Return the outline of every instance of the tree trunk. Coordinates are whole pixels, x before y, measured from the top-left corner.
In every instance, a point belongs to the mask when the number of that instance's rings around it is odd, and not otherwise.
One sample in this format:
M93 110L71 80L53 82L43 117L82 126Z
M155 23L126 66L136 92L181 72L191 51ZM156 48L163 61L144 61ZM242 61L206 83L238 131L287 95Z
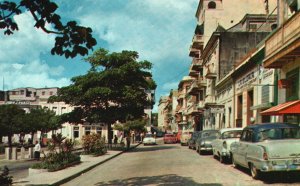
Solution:
M12 135L10 133L8 136L8 145L11 146L12 144Z
M4 143L3 142L2 140L3 136L1 134L0 137L0 144Z
M108 144L112 144L113 133L112 130L111 124L108 124Z

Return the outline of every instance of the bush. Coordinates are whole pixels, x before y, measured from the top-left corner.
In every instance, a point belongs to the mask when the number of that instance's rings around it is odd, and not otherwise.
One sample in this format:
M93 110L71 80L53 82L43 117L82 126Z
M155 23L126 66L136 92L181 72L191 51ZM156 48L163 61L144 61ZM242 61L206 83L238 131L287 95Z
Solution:
M82 141L83 147L85 154L91 154L96 155L96 156L105 154L107 151L106 147L105 146L105 139L103 136L102 138L100 134L91 133L93 134L86 135L82 137Z
M13 179L12 181L12 176L9 176L9 168L8 170L7 166L4 166L3 170L2 168L2 173L0 175L0 180L1 186L8 186L12 185Z
M48 143L48 149L50 152L43 158L41 163L34 164L31 168L36 169L48 169L48 171L56 171L70 166L76 164L80 162L80 156L76 155L77 154L72 154L72 151L75 143L71 140L70 139L66 139L60 134L56 135L53 135L51 140Z

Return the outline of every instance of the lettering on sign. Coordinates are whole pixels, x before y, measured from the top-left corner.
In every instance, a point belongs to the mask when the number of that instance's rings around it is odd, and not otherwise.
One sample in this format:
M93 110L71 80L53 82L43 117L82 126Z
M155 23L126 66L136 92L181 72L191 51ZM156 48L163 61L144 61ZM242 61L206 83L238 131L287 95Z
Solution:
M253 71L249 73L245 76L239 80L238 80L236 84L237 86L236 85L236 90L240 90L246 88L251 84L256 81L257 76L257 72L255 71Z
M224 113L224 108L210 108L210 112L213 113L217 114L218 113Z
M264 69L263 74L263 79L265 79L270 76L274 73L274 69Z
M11 104L24 105L30 105L30 101L7 101L6 104Z

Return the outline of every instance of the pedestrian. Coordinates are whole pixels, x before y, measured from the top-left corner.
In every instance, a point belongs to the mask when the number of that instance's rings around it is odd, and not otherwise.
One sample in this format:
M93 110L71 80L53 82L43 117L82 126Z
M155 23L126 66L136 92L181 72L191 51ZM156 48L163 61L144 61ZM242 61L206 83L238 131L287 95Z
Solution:
M135 143L135 132L133 130L131 134L131 138L132 140L131 139L132 143Z
M118 139L117 135L114 135L114 141L113 139L114 142L115 147L116 146L118 142Z
M141 143L142 142L144 137L144 133L143 131L140 135L141 139Z
M35 143L34 152L34 159L39 160L40 158L41 145L40 144L37 140Z
M154 138L156 138L156 130L154 133Z

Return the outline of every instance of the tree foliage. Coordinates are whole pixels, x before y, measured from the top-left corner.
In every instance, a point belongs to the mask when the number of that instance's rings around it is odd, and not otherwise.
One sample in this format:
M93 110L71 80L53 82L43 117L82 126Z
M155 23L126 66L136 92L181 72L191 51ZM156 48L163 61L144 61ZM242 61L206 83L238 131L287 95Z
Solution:
M76 107L71 113L64 115L64 118L68 121L74 123L80 123L84 122L95 123L101 122L109 124L115 123L116 121L125 122L129 116L132 120L143 117L144 113L144 108L147 106L153 106L154 102L147 98L146 90L153 90L157 87L150 72L152 65L149 61L138 61L138 53L134 51L123 51L119 53L115 52L111 53L104 49L99 49L86 59L85 60L91 64L91 69L84 75L71 78L72 84L62 88L58 91L58 95L50 98L49 102L58 101L63 101Z
M0 105L0 128L1 128L0 132L0 136L8 136L8 141L10 146L11 144L11 142L13 134L21 132L22 120L22 119L25 113L25 111L17 106L18 105Z
M58 5L50 0L18 0L16 1L6 1L0 2L0 29L4 30L4 34L9 36L19 29L17 24L13 18L13 16L21 14L27 11L31 14L34 19L35 23L35 27L41 29L45 32L49 34L56 34L55 44L51 51L51 54L63 55L67 58L72 57L72 58L79 54L83 56L88 54L88 50L93 48L97 43L95 39L92 35L92 29L88 27L79 26L76 21L70 21L65 24L62 23L60 15L59 15L54 12L58 9ZM52 30L49 29L48 24Z

